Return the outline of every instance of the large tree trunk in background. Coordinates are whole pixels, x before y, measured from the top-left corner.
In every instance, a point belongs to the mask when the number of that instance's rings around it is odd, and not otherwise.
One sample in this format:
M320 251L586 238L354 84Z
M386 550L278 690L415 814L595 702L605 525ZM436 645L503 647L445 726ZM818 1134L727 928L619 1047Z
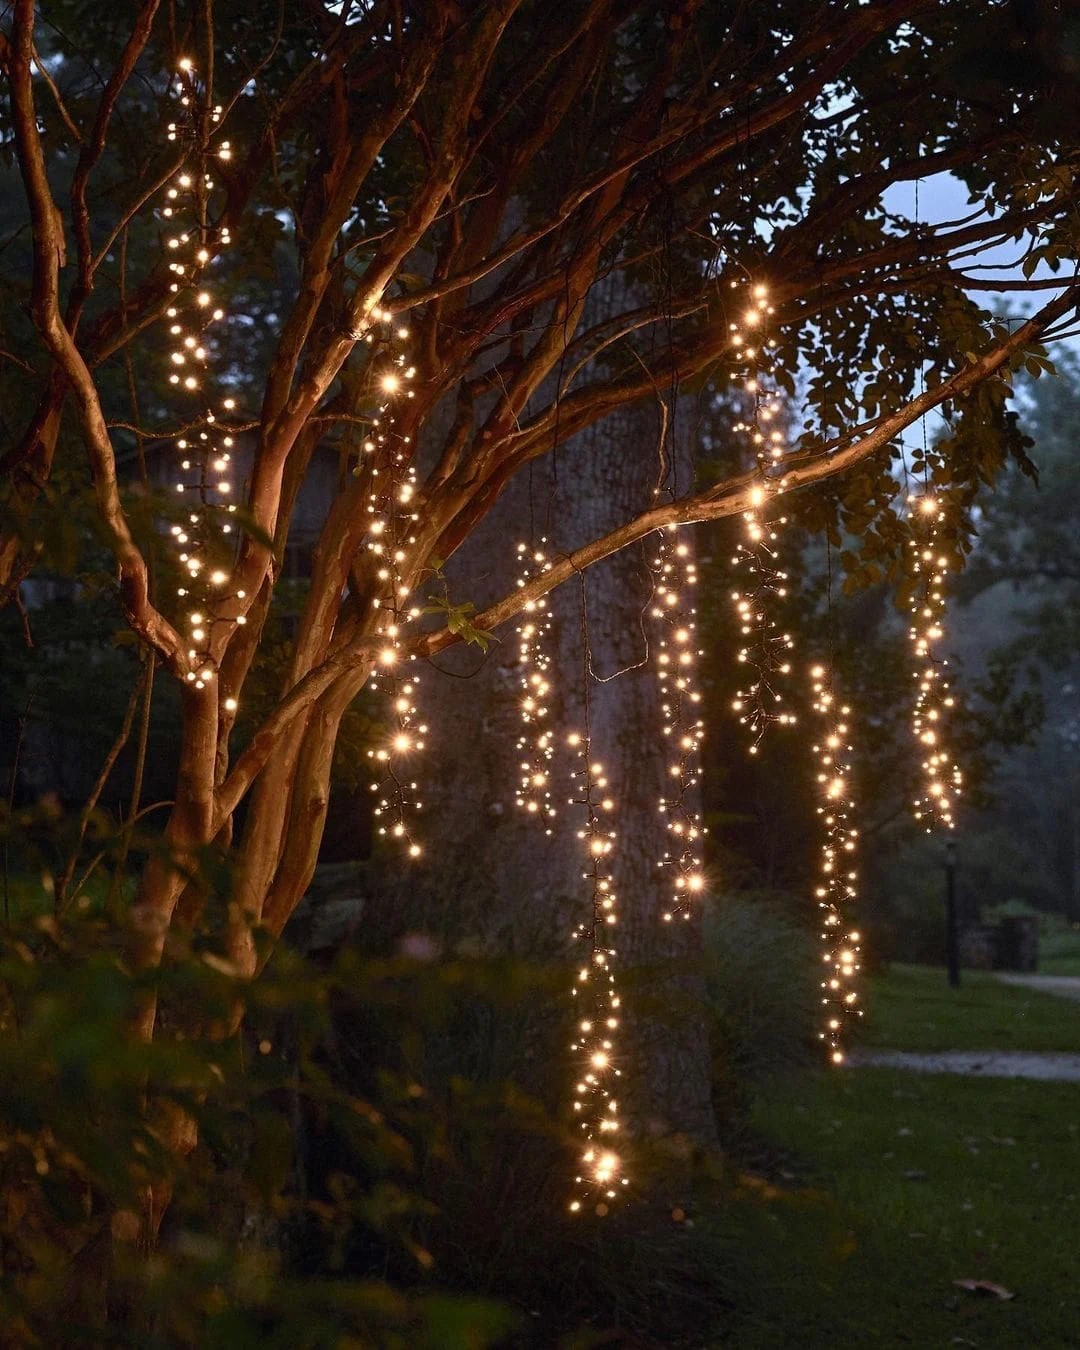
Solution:
M441 944L543 962L565 960L576 923L591 910L590 890L582 877L581 808L566 805L572 789L564 732L583 727L584 662L581 587L571 582L553 597L557 650L552 665L552 723L558 731L554 779L558 812L553 837L514 803L519 776L520 672L514 631L502 632L485 659L476 647L452 649L423 678L420 701L431 730L418 774L425 808L418 825L427 858L376 902L370 920L382 939L409 931L429 933ZM589 571L585 587L594 680L590 682L592 757L604 764L616 803L617 972L626 1012L617 1047L623 1070L619 1107L631 1133L685 1134L702 1144L715 1143L699 920L664 924L665 877L656 864L665 840L657 804L666 762L657 679L646 654L642 615L652 587L645 561L655 546L651 539ZM538 469L531 484L513 488L449 567L451 600L482 605L512 587L522 521L534 520L534 538L547 534L549 556L568 551L633 515L649 502L656 480L658 419L652 408L621 414L558 452L554 479ZM543 1009L531 1008L482 1028L486 1062L462 1065L463 1071L512 1077L551 1101L568 1102L573 1070L567 1046L571 1002L568 982Z

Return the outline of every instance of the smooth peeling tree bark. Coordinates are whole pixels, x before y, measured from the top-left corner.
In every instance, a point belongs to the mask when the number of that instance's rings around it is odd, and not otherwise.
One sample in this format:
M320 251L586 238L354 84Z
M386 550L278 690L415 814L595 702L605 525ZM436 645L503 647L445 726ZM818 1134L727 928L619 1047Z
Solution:
M581 669L583 636L587 636L595 679L589 688L593 754L604 766L615 802L616 846L615 878L620 918L615 933L618 971L625 971L625 1017L618 1044L624 1062L623 1098L632 1130L654 1137L682 1133L702 1144L717 1142L710 1090L711 1068L702 953L701 906L697 904L691 921L663 922L673 877L657 863L669 840L658 807L661 794L671 796L667 771L673 748L664 736L660 688L654 663L656 631L648 616L653 581L647 567L658 541L655 534L607 559L584 580L585 630L582 634L581 584L568 583L560 596L561 636L558 669ZM583 539L599 537L610 524L650 499L657 479L658 416L647 406L619 414L587 436L588 447L567 446L567 469L580 454L583 483L566 508L566 532ZM676 415L677 480L684 485L691 477L683 420ZM580 879L576 892L578 905L589 902ZM581 845L573 838L575 862L581 870ZM683 530L679 538L693 546L692 531ZM584 672L574 683L579 705ZM628 466L627 446L639 450ZM700 808L699 793L691 792L694 807Z

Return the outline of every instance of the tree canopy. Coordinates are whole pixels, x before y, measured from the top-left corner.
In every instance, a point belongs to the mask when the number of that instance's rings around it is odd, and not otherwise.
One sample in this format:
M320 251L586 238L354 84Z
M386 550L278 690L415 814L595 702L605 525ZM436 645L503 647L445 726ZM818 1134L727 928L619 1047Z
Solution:
M1013 373L1046 368L1045 343L1066 331L1076 305L1076 84L1068 25L1054 6L945 2L721 4L578 0L558 10L531 1L372 3L117 7L16 2L0 46L11 112L5 214L3 395L7 438L0 576L6 598L89 549L103 603L118 605L136 650L177 684L182 705L181 755L162 848L149 852L129 924L134 964L155 965L171 929L190 929L205 902L207 856L227 856L236 869L223 953L244 974L262 963L256 932L278 936L311 879L326 818L331 767L343 720L365 685L391 685L399 734L386 748L394 826L405 756L423 733L402 666L493 631L562 582L660 528L775 506L839 544L850 587L906 577L910 530L902 503L907 472L926 479L955 509L957 550L978 489L1026 452L1010 397ZM434 628L414 598L489 517L510 486L543 462L571 500L585 447L561 465L559 448L624 409L654 409L657 435L632 438L614 475L638 485L626 516L517 585L509 548L502 597L482 610L447 591ZM803 379L806 415L763 476L721 426L692 483L677 469L687 399L712 416L743 401L761 369L781 392ZM312 543L310 584L292 588L284 560L312 481L331 488ZM970 210L959 220L930 222L919 209L919 182L947 172L967 186ZM935 408L948 420L946 439L905 449L901 433ZM1009 269L979 261L992 246L1012 247ZM261 716L234 735L250 697ZM282 652L278 622L286 608L291 639ZM831 478L828 494L797 491Z

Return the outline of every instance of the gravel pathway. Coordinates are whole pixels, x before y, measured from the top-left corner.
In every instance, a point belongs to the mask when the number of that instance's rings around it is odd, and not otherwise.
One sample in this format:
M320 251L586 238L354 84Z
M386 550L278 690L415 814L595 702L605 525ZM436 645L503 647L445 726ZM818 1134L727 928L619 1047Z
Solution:
M988 1077L1021 1078L1048 1081L1080 1082L1080 1053L1003 1051L966 1051L910 1052L895 1050L853 1049L845 1062L852 1067L887 1067L919 1072ZM1030 974L998 974L997 978L1003 983L1080 1001L1080 977Z
M1011 1051L949 1051L925 1053L885 1050L853 1049L846 1062L853 1067L887 1067L919 1072L956 1074L984 1077L1022 1078L1049 1081L1080 1082L1080 1054L1051 1052L1043 1053Z
M1033 974L998 974L997 978L1001 983L1028 988L1035 991L1048 993L1075 1000L1080 1000L1080 976L1057 976Z

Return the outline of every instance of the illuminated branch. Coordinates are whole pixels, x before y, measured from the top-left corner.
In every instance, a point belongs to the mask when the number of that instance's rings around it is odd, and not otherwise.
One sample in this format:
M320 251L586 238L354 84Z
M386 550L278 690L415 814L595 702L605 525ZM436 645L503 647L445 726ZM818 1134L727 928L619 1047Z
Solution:
M900 432L938 405L964 394L1006 366L1013 354L1034 340L1078 303L1080 287L1074 285L1026 322L1008 338L939 385L916 398L855 441L841 436L808 461L793 464L776 482L777 490L787 492L842 472L889 444ZM536 599L577 573L664 526L733 516L756 505L754 494L761 481L753 471L672 503L657 506L590 544L552 562L549 570L475 617L474 627L492 630L516 615L527 601ZM423 641L423 655L433 655L461 640L457 635L445 630Z

